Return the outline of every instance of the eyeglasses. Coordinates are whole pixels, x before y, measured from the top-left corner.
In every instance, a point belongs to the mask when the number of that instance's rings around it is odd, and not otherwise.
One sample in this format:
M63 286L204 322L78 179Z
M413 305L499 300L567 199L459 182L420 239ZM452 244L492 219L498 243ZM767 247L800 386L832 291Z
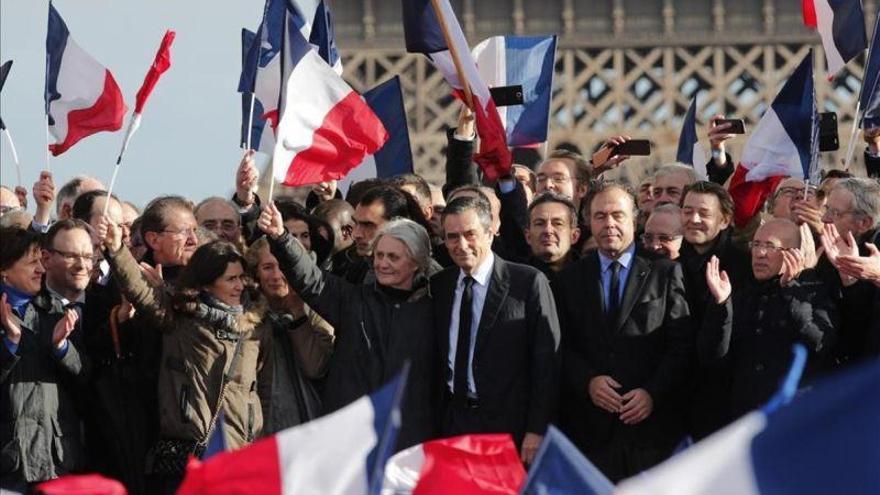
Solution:
M778 246L768 242L754 241L750 241L748 244L749 248L754 251L776 252L781 252L789 250L789 248Z
M0 207L0 215L7 214L5 213L20 211L24 211L24 208L23 208L19 206L11 206L3 205L1 206Z
M197 229L191 227L177 230L165 229L160 232L165 233L170 235L181 236L185 237L196 236Z
M656 240L661 243L670 243L682 237L682 235L656 234L644 233L641 237L643 243L648 244L652 244Z
M218 229L228 232L233 232L239 228L239 224L232 220L205 220L202 225L206 229L214 231Z
M804 188L790 187L784 187L780 188L778 192L779 196L792 197L803 196L805 190ZM816 195L816 190L812 188L807 189L807 196L811 197Z
M825 211L825 215L836 220L841 218L848 214L858 214L858 212L851 210L846 210L844 211L838 210L832 207L826 207Z
M57 254L62 257L63 260L68 263L74 263L79 260L86 264L93 264L96 257L95 253L77 253L59 250L52 248L46 250L50 251L49 252Z
M562 175L547 175L539 174L537 177L537 182L540 183L544 182L548 180L552 183L557 185L561 185L567 183L571 181L570 177Z

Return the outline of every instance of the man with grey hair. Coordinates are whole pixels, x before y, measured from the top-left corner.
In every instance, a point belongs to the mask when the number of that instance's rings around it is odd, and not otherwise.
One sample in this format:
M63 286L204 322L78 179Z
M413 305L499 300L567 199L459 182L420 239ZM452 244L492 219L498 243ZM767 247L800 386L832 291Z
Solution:
M673 204L663 204L653 209L645 224L644 232L641 237L642 243L646 250L658 256L674 260L679 257L683 239L683 230L680 207Z
M431 281L441 361L438 371L444 378L441 429L442 437L473 433L507 432L513 436L525 463L531 463L547 427L555 413L557 391L559 328L553 297L546 277L534 268L505 261L491 251L493 236L490 206L484 198L463 196L450 200L441 218L445 244L455 264L434 276Z
M234 243L238 243L241 236L240 215L237 205L229 200L216 196L205 199L196 206L194 213L198 225L212 232L219 238L226 241Z
M72 217L72 208L75 201L78 196L83 193L95 190L106 190L104 184L97 179L87 176L76 176L61 187L56 196L56 214L58 220L64 220Z
M679 164L671 164L660 167L655 173L653 177L653 206L657 206L668 203L680 205L685 187L697 181L695 170L691 167Z

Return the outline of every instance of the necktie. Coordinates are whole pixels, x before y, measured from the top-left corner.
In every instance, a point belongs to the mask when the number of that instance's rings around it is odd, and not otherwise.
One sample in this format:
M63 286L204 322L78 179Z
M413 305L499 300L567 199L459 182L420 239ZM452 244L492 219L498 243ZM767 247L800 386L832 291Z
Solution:
M456 401L463 401L467 398L468 386L468 361L471 337L473 292L472 288L474 281L473 277L468 276L463 279L464 287L462 294L459 315L459 325L456 352L454 366L454 387L453 391Z
M619 307L619 294L620 286L619 275L621 266L619 262L613 261L611 265L611 273L610 286L607 303L607 313L611 322L615 321Z

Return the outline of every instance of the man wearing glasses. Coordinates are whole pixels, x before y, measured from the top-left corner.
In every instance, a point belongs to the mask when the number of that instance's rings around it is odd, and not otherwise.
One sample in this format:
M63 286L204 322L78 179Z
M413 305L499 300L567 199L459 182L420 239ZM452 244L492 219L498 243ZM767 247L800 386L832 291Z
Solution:
M813 185L807 186L803 180L795 178L786 178L780 182L768 206L771 215L775 218L789 219L799 225L806 223L817 236L822 230L822 215L817 198L817 188Z
M240 224L240 215L235 204L223 198L217 197L211 197L204 200L196 207L194 212L196 220L199 226L203 227L213 232L221 239L240 246L241 231Z
M829 369L831 351L838 335L836 310L824 284L805 283L785 277L797 260L802 232L794 222L786 219L773 219L761 226L750 243L751 263L754 282L737 285L720 266L718 258L713 256L707 266L706 277L711 297L696 341L700 362L728 370L730 382L718 382L715 386L724 391L726 422L731 421L765 403L775 392L790 367L793 343L801 343L810 352L801 384L806 384Z
M683 234L681 209L677 205L665 204L653 209L646 222L644 232L641 237L643 247L648 251L659 257L675 260L679 259L683 238Z

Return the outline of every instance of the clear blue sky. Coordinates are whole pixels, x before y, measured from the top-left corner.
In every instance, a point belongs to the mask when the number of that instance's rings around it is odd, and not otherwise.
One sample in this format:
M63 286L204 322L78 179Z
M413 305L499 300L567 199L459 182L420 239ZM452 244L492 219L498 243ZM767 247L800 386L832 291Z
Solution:
M160 81L145 108L143 122L128 149L116 189L121 197L141 206L159 194L182 194L193 200L232 193L235 170L242 154L237 146L240 129L240 96L236 91L240 68L240 28L257 29L262 12L264 0L125 0L57 0L53 3L65 20L73 38L96 59L111 70L121 88L130 111L134 105L134 97L167 27L176 31L171 67ZM15 60L0 99L0 112L13 136L23 168L23 185L29 190L46 163L46 145L43 94L45 68L46 0L3 0L0 4L0 61ZM125 129L114 133L101 132L83 140L59 157L52 157L50 165L58 187L76 174L94 175L108 184ZM4 137L0 146L0 183L14 187L16 179L12 157Z

